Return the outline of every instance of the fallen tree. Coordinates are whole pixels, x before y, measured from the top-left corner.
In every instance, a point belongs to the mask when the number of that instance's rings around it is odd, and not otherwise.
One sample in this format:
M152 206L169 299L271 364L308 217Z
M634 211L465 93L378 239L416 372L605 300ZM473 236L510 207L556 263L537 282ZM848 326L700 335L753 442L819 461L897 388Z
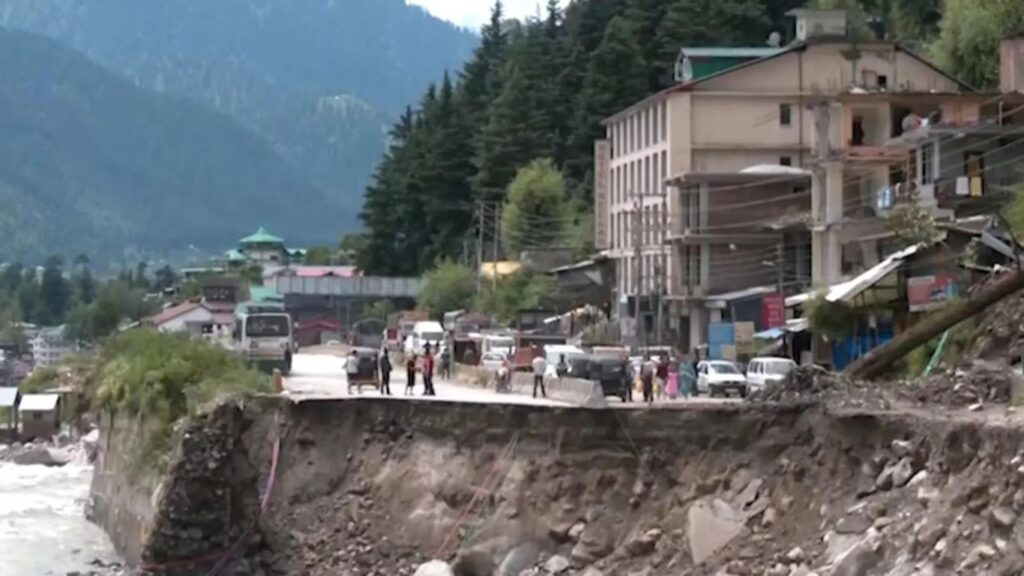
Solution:
M915 349L947 330L985 310L1005 298L1024 288L1024 272L1014 272L985 287L965 299L952 302L941 309L927 316L898 337L871 351L847 367L843 372L854 378L871 378L879 376L895 363Z

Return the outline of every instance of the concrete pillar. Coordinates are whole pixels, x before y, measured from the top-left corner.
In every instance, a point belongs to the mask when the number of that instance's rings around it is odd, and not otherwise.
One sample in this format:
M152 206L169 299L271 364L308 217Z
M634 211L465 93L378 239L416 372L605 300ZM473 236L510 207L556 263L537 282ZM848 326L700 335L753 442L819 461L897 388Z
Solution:
M700 245L700 286L703 291L703 295L706 295L710 282L710 276L711 268L710 264L711 252L709 244L703 241ZM709 202L709 183L703 182L700 186L698 197L699 229L703 231L708 226L709 214L708 216Z

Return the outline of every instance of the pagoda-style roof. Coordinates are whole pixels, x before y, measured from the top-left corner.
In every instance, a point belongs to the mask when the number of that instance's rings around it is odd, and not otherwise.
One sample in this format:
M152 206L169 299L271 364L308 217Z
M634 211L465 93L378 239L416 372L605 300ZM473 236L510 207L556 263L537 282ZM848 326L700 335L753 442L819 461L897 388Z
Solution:
M240 240L239 242L241 245L264 244L278 244L283 245L284 240L269 233L262 225L255 233Z

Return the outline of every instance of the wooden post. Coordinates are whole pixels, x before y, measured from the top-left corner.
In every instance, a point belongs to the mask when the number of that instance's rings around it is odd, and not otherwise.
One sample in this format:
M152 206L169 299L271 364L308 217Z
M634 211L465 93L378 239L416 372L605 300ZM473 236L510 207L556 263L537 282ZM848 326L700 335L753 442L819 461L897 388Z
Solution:
M872 378L881 375L886 369L916 348L943 332L972 317L1007 297L1024 288L1024 272L1014 272L986 287L970 298L952 302L921 320L901 335L873 350L848 366L843 372L855 378Z
M282 373L280 369L275 368L272 373L272 377L273 385L275 393L280 394L284 393L283 382L283 378Z

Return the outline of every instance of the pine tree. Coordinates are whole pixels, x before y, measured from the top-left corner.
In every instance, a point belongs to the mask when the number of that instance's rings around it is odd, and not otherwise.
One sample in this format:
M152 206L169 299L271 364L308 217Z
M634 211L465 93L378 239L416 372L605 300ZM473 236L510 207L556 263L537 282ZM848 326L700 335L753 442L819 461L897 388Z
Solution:
M367 273L385 275L398 273L397 262L398 257L396 237L398 228L404 225L397 209L400 198L405 194L404 174L408 169L408 147L414 124L414 116L412 108L408 108L391 130L390 135L391 144L384 158L376 169L373 181L366 190L364 206L360 216L367 230L366 245L357 255L357 265Z
M461 86L462 98L469 120L479 126L485 121L489 104L501 90L500 81L508 40L503 21L503 6L501 0L496 0L489 21L481 30L481 42L470 61L465 65L461 78Z
M419 263L421 269L431 266L441 258L454 258L459 255L463 241L472 224L473 194L469 180L475 170L472 161L473 154L472 135L466 112L456 94L450 78L446 72L443 79L436 106L431 112L429 137L432 142L429 148L427 161L433 163L429 173L432 178L425 183L426 189L432 191L424 200L427 227L430 238L429 245L425 247Z
M633 36L631 27L623 17L616 17L609 24L603 40L592 55L577 105L570 163L566 166L575 198L588 204L593 200L586 192L592 179L594 141L603 137L602 119L644 98L648 93L646 71L640 49Z
M666 3L662 0L627 0L624 15L633 28L634 36L640 45L642 54L647 66L648 89L652 92L658 91L665 87L663 64L659 55L660 51L657 40L660 24L666 15Z

